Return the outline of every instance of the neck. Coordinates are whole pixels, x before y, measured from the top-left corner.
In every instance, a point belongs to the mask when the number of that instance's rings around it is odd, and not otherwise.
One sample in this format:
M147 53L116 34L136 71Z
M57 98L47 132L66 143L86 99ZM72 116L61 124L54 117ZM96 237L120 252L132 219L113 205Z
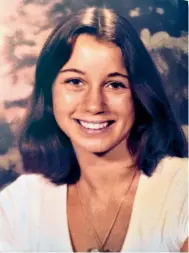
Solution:
M100 155L88 152L81 147L74 146L76 153L81 172L80 184L84 184L94 192L100 192L101 189L105 190L111 189L115 183L120 186L124 184L129 177L129 179L134 170L136 170L135 166L133 166L134 160L127 150L124 150L123 147L117 150L112 150L106 154Z

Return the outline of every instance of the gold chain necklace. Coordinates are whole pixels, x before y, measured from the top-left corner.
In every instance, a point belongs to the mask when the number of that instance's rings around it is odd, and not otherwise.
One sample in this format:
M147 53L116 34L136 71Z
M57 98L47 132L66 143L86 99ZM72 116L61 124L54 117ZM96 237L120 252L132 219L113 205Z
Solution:
M76 184L78 195L85 217L88 222L88 227L91 232L92 232L97 244L98 244L98 248L90 248L86 251L89 252L114 252L108 249L105 249L105 245L106 245L108 240L110 236L116 221L120 212L126 197L129 191L130 190L134 180L137 173L137 171L135 171L133 175L132 179L121 200L117 210L115 214L109 229L108 230L105 237L103 241L102 242L92 222L88 216L86 210L85 205L82 199L80 188L78 182Z

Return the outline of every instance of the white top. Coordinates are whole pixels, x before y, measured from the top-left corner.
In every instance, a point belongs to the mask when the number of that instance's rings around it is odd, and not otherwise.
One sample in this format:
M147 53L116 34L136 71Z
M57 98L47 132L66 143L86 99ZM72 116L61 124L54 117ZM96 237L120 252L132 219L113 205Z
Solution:
M22 175L14 182L3 190L0 194L0 252L28 252L72 252L67 220L66 202L67 198L67 185L56 186L39 175ZM122 247L122 252L130 252L134 251L143 252L172 252L179 251L184 241L188 235L188 206L187 201L188 185L188 176L187 169L188 159L172 158L167 157L161 161L152 177L148 177L143 174L141 175L135 199L128 232Z

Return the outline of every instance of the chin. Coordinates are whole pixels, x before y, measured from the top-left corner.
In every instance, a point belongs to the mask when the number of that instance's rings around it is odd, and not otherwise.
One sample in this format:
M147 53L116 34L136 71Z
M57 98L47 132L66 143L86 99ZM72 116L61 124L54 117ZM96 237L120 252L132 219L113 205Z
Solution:
M87 145L83 145L83 143L79 146L83 149L90 153L92 153L99 156L102 156L106 154L112 150L117 148L115 147L117 146L114 142L114 145L112 142L112 146L109 142L109 144L103 143L103 146L101 143L101 145L93 143L92 145L92 142L89 146L89 144Z
M126 146L126 139L125 135L120 138L96 138L92 139L88 138L79 138L79 136L73 136L76 138L70 138L72 141L73 146L77 151L82 150L85 152L91 153L96 155L101 156L106 154L109 152L113 151L113 153L118 153L118 154L124 150ZM78 141L73 141L74 139Z
M92 153L100 156L101 155L106 154L110 149L111 151L111 148L99 147L84 147L86 151L89 151L87 152Z
M111 151L111 145L104 145L106 143L101 144L97 143L99 144L93 142L89 143L89 141L86 143L85 144L83 140L82 142L72 142L73 147L80 152L80 151L85 152L96 154L100 154L99 155L107 153L110 149Z

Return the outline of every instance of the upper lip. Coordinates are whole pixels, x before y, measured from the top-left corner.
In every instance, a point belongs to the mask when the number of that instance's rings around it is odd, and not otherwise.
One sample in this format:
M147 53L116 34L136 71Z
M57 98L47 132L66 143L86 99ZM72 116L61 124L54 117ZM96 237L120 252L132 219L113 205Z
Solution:
M113 122L116 120L85 120L81 119L77 119L75 120L86 122L87 123L100 124L108 122Z

